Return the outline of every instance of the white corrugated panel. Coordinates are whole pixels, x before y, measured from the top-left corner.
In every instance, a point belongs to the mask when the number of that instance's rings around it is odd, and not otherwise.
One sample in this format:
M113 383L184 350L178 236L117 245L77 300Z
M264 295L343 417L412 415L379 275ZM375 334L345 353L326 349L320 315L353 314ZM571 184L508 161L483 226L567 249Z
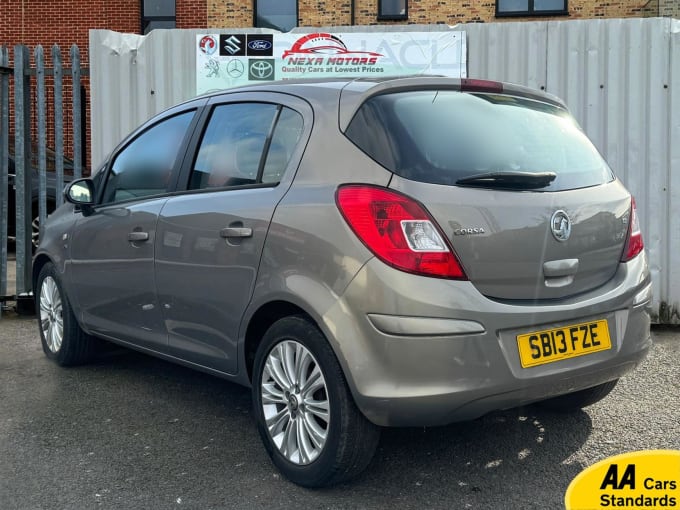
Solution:
M507 81L547 91L564 99L577 119L616 172L636 198L654 284L654 312L659 322L680 323L680 131L680 21L667 18L501 23L460 25L468 34L468 76ZM90 34L90 60L92 91L92 161L97 163L130 131L155 113L195 94L195 35L206 30L158 30L145 37L94 30ZM385 27L353 27L352 30L377 31ZM248 28L229 32L270 31ZM349 31L347 26L335 29Z
M667 230L669 218L668 213L669 168L668 164L670 111L668 90L669 70L669 19L634 19L565 23L550 23L548 31L548 90L563 98L592 140L636 199L646 245L650 255L650 266L656 297L668 296L669 281L662 269L669 267L670 259Z
M105 30L89 30L91 100L91 161L95 167L101 163L107 155L127 134L154 115L180 102L195 97L196 77L196 34L206 33L206 29L156 30L145 36L126 34ZM273 33L271 29L229 29L229 33ZM211 29L211 33L220 31Z
M465 30L468 36L467 46L468 50L468 73L470 77L504 81L523 85L544 91L546 83L546 62L547 24L543 22L524 22L522 23L466 24L459 27Z
M680 166L680 20L670 20L670 46L669 65L670 69L667 93L669 97L668 105L669 119L667 138L669 145L667 159L664 163L668 169L668 206L666 218L662 217L661 221L666 224L666 232L668 260L668 265L662 267L662 277L666 282L666 294L656 294L656 303L665 308L660 310L660 322L680 323Z

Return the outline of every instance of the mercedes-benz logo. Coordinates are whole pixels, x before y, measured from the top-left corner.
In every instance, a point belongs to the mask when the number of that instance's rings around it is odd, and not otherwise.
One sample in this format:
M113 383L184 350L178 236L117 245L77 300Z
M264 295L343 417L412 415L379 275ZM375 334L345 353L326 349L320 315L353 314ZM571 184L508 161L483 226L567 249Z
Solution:
M226 70L229 76L233 78L239 78L244 74L245 68L244 64L240 60L232 59L227 63Z
M551 217L551 230L553 235L557 241L563 242L569 239L571 232L571 220L565 211L561 210L557 210Z
M272 75L274 69L272 64L263 60L253 62L250 66L250 73L255 77L259 79L265 79Z

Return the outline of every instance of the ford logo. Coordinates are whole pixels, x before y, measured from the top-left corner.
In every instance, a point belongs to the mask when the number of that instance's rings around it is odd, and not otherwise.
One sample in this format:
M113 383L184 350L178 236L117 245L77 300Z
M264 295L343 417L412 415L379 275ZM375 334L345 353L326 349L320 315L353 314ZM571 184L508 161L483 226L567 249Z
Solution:
M266 40L254 40L249 42L248 43L248 47L250 50L261 51L269 50L272 46L272 43Z

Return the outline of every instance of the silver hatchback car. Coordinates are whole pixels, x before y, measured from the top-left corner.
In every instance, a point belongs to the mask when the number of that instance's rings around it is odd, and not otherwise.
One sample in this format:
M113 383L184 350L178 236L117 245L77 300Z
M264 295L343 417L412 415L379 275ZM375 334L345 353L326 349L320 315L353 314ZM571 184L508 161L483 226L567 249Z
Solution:
M342 482L361 472L373 456L381 426L429 426L476 418L490 412L538 402L557 410L576 410L605 398L620 377L640 363L650 347L648 306L652 287L633 199L557 98L518 86L481 80L414 77L410 78L281 82L230 90L192 100L154 117L122 142L94 177L72 182L65 192L68 202L50 217L32 266L44 353L62 366L86 362L101 338L251 386L255 419L266 448L277 467L293 482L312 487Z

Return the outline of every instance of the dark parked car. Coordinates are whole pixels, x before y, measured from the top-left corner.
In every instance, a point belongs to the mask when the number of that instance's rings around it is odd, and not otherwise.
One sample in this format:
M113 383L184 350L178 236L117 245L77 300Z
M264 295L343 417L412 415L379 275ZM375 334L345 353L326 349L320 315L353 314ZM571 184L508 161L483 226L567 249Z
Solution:
M31 233L33 245L37 246L40 232L39 219L39 179L37 157L37 148L32 149L31 188ZM13 240L16 233L16 220L15 177L14 144L10 139L9 150L8 195L8 236ZM48 214L54 211L58 195L62 193L63 189L57 189L56 180L56 155L54 151L48 148L46 152L46 202ZM64 183L66 184L73 180L73 161L68 158L64 157L63 161L64 171Z
M153 118L122 142L95 178L74 181L65 192L69 202L50 217L33 266L41 338L45 355L63 366L86 362L100 337L252 387L254 414L263 442L274 463L295 483L315 487L344 481L362 471L373 456L381 426L429 426L476 418L490 412L536 402L567 412L601 401L645 356L651 343L648 312L651 282L633 199L558 99L532 90L497 82L416 77L412 78L282 82L230 90L186 102Z

